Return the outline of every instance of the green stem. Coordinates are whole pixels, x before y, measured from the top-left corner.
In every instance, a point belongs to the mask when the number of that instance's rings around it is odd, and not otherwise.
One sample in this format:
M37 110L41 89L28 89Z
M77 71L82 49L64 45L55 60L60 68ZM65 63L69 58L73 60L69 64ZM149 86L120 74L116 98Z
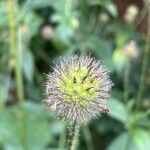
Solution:
M93 146L91 134L88 126L84 126L86 127L83 127L83 131L86 143L87 143L87 150L94 150L94 146Z
M62 131L63 130L61 134L60 135L59 142L58 149L64 149L65 143L65 136L66 138L65 130L65 126L63 124L62 129L63 127Z
M147 25L148 31L147 35L146 46L144 52L144 56L142 68L142 72L141 74L139 87L137 97L136 105L136 109L139 110L140 108L141 102L143 97L144 89L144 85L146 74L146 72L148 64L149 59L150 45L150 6L148 9L148 27Z
M26 119L23 105L24 95L23 83L21 67L20 53L21 47L21 32L19 32L19 40L17 40L17 25L15 14L15 0L7 0L8 14L8 15L9 35L9 40L10 51L11 59L14 64L13 64L14 66L13 67L15 76L16 92L17 100L18 98L19 111L21 118L20 122L21 126L20 132L21 140L22 144L24 148L24 150L27 150L26 126Z
M72 0L67 0L66 9L66 14L69 16L71 16L71 10Z
M78 144L79 143L78 140L78 136L80 128L80 126L75 124L70 124L67 129L67 142L66 140L67 144L67 150L77 150Z
M130 67L128 62L126 61L124 73L124 100L126 104L127 102L127 101L129 97L129 77ZM128 61L129 61L129 60L128 59Z

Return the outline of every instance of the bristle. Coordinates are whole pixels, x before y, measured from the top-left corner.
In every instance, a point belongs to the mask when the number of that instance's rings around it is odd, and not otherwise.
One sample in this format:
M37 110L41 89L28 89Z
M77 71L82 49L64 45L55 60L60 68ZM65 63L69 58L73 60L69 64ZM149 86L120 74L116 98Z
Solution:
M113 85L109 78L108 71L104 68L100 62L89 56L84 55L80 56L74 55L76 56L72 56L65 58L60 58L57 63L53 68L53 73L47 74L47 80L45 84L46 88L45 90L46 100L46 104L49 109L56 112L58 117L62 120L68 121L72 123L82 124L82 123L86 124L90 119L96 118L102 113L108 112L109 110L107 106L104 102L105 102L109 99L110 95L109 93Z

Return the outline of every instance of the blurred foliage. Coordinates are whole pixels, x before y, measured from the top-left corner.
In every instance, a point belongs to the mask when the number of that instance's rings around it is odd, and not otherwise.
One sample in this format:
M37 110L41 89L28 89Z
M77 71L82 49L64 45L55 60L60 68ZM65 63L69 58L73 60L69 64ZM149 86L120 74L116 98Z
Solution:
M111 73L111 78L115 84L112 93L112 97L109 102L110 113L90 122L87 127L82 127L81 132L79 150L98 150L102 149L111 150L150 150L150 121L149 117L150 113L150 62L144 83L145 89L144 96L141 103L140 110L135 109L137 95L141 71L143 55L145 46L145 36L138 29L138 17L130 21L120 18L117 5L111 0L21 0L12 0L15 4L14 14L16 20L17 48L21 49L19 56L18 55L21 66L21 72L23 76L23 85L25 94L25 98L23 107L25 114L26 137L28 150L49 150L63 148L64 126L55 118L55 114L49 111L43 106L42 101L44 99L43 90L45 78L45 73L49 72L53 63L60 55L65 57L71 54L91 53L91 55L101 60L106 67L110 69ZM8 5L7 0L0 0L0 90L0 150L22 150L23 146L21 140L20 133L24 130L22 127L22 113L17 101L14 66L15 61L11 54L9 47L9 32ZM138 15L142 14L137 5Z

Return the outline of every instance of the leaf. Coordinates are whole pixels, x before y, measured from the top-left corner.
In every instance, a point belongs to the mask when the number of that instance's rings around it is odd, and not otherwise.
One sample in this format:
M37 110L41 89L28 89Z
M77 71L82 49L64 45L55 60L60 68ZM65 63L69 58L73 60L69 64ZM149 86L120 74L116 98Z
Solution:
M24 106L25 114L26 130L24 127L23 130L27 131L26 137L28 149L31 150L39 150L46 149L46 147L49 143L53 143L53 137L56 135L54 134L52 126L54 127L53 123L55 123L55 122L48 121L48 118L50 118L50 116L47 111L37 104L31 102L27 102ZM22 136L22 121L23 123L24 118L22 118L20 107L11 107L11 108L0 110L0 143L2 143L5 150L23 150L23 146L21 140ZM57 126L57 132L60 131L59 126ZM56 128L56 123L55 125Z
M78 46L81 51L86 51L84 50L90 49L95 55L97 57L102 60L103 60L103 62L107 67L108 68L112 70L113 70L112 55L112 46L110 42L109 42L104 39L100 38L97 36L90 35L86 35L86 36L83 40L79 42Z
M23 5L23 9L22 7L23 10L29 9L27 10L34 9L41 8L45 7L50 6L53 4L53 0L26 0Z
M149 130L145 130L141 128L137 128L133 129L130 133L128 131L128 133L126 132L120 134L122 135L120 135L108 146L107 150L128 150L126 149L131 150L149 150L150 148L150 142L149 144L150 138L150 132Z
M134 131L134 135L133 139L135 144L136 144L139 149L140 150L150 150L150 141L149 143L150 139L150 130L145 130L141 128L139 128Z
M22 15L23 19L22 17L23 21L21 25L20 23L20 26L21 32L23 36L22 35L24 45L28 45L32 37L36 35L38 33L40 26L42 22L42 19L36 14L30 11L28 12L27 12L24 14L22 14L23 16Z
M107 0L104 1L100 0L88 0L88 4L91 6L97 5L102 7L106 9L113 17L116 17L118 14L117 8L114 3L111 2L113 1Z
M25 89L26 93L29 98L34 100L35 101L40 101L40 103L42 98L43 100L42 94L40 88L31 83L31 85L29 82L27 85L26 83Z
M17 121L16 114L12 113L13 112L9 110L11 109L0 109L0 143L2 143L5 150L20 150L18 149L22 150L22 148L19 141L18 130L18 125Z
M125 105L118 100L114 98L112 98L111 100L110 98L109 104L110 108L110 112L107 114L111 117L114 118L119 121L123 123L126 123L128 114L127 113L125 109Z
M112 2L110 2L104 6L107 11L114 17L116 17L118 15L117 8Z
M22 66L23 72L25 76L26 79L30 82L32 82L34 73L35 66L34 65L34 59L32 54L31 51L30 51L26 49L25 51L24 49L22 56L23 54L22 59Z
M7 22L8 24L7 19L8 19L7 16L7 10L6 5L4 1L1 1L0 4L0 19L1 17L0 26L0 30L5 27L7 27Z
M113 63L117 72L120 73L121 73L123 68L125 64L125 59L122 49L115 49L113 53Z
M121 136L120 134L108 147L107 150L126 150L125 147L126 149L126 144L128 137L128 133L126 132L122 133L121 132Z
M88 0L88 4L91 5L101 5L103 2L100 0Z
M64 13L60 13L53 15L51 19L52 22L58 23L58 24L57 28L56 26L55 37L54 36L55 40L59 40L64 43L68 45L70 42L71 37L73 37L75 29L78 27L78 21L76 17L69 15L68 15Z
M25 103L25 106L27 114L28 136L28 146L29 150L41 150L46 149L46 145L50 144L54 144L54 142L53 140L55 136L61 132L61 128L60 123L59 125L57 121L52 120L53 118L51 114L49 114L48 110L47 112L45 108L40 105L40 107L38 104L31 102L27 101L29 102ZM52 119L51 120L51 121L48 120Z

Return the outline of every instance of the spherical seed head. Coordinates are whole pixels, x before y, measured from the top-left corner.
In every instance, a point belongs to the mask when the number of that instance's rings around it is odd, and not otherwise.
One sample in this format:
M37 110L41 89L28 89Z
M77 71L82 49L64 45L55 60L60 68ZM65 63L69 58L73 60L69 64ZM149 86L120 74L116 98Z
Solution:
M47 75L46 87L46 91L45 93L47 97L45 101L49 109L56 112L59 118L68 121L72 123L79 123L77 124L85 123L91 119L96 117L100 114L108 111L108 107L106 103L110 96L109 93L113 85L111 81L109 80L108 71L102 66L100 62L89 56L84 55L80 56L74 55L76 56L71 56L67 58L60 58L53 69L53 73Z

